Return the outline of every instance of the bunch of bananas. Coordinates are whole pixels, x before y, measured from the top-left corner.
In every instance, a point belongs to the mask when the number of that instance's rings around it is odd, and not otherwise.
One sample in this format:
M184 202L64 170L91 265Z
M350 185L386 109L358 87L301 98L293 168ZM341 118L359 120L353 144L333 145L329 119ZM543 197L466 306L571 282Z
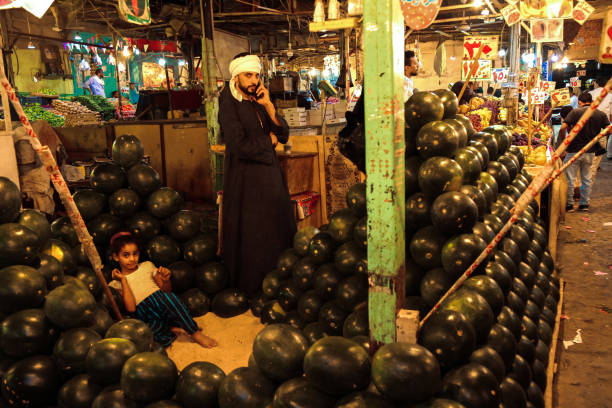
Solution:
M538 147L531 150L531 154L528 154L528 146L518 146L522 151L525 158L525 164L532 164L542 166L546 164L547 160L547 154L546 156L547 149L547 145L542 145Z
M478 97L475 97L471 98L468 105L468 109L471 110L475 110L479 108L486 101L482 98Z
M491 121L492 113L492 111L488 109L477 109L470 112L471 115L477 115L480 117L483 128L485 128L489 126ZM475 99L474 97L472 100Z

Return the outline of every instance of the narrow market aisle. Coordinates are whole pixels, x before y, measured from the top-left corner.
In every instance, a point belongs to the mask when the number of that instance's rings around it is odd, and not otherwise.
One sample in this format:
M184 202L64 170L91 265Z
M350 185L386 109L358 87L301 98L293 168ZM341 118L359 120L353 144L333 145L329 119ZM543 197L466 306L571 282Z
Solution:
M561 408L592 407L604 408L612 406L612 241L610 237L612 233L612 161L608 161L604 158L600 166L594 186L590 206L592 211L568 213L565 222L561 225L558 242L557 267L560 271L560 277L566 281L563 312L557 345L556 360L558 367L553 394L553 407ZM571 342L576 336L579 329L583 343ZM564 341L568 342L569 347L564 348Z

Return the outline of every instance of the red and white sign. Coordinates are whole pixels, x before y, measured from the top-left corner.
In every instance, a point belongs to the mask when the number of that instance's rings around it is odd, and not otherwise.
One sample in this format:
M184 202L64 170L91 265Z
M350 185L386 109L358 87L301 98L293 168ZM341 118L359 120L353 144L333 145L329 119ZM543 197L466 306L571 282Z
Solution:
M551 99L552 107L554 108L560 106L564 106L570 104L570 96L568 88L560 88L562 89L558 89L551 92Z
M548 95L551 91L555 89L556 85L556 81L541 81L541 79L538 83L538 90L544 92Z
M602 33L601 36L600 47L598 59L600 63L605 63L607 64L612 63L612 8L609 8L606 12L604 20Z
M577 70L576 74L578 77L582 77L586 76L586 70Z
M498 55L499 36L465 36L463 43L463 60L472 60L477 54L479 49L482 47L482 52L479 59L486 60L496 59Z
M504 83L508 81L509 69L510 68L493 68L492 70L491 81L495 83Z
M521 17L520 11L516 5L517 4L511 4L501 9L501 13L508 26L511 26L520 21Z
M531 94L531 103L534 105L539 105L543 104L546 99L547 96L545 92L541 91L532 91Z
M585 1L579 0L574 6L572 12L572 18L577 22L582 25L589 17L593 12L596 9Z
M441 6L442 0L401 0L400 4L404 18L405 24L413 30L421 30L427 28L435 19Z
M477 66L476 70L474 74L470 79L476 81L490 81L491 77L492 61L490 60L481 60L476 61ZM462 80L467 80L467 77L471 69L474 64L474 61L463 61L462 66Z
M581 85L581 79L580 81L579 77L573 77L571 78L570 79L570 86L573 87L580 87Z

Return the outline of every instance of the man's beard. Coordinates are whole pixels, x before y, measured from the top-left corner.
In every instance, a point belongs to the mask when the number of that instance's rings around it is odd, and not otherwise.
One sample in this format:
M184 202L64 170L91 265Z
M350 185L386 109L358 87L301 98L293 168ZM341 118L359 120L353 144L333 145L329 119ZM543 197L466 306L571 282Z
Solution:
M250 96L256 97L257 95L257 88L256 86L252 86L254 89L254 91L249 91L248 88L250 87L243 87L239 82L238 85L239 89L247 95Z

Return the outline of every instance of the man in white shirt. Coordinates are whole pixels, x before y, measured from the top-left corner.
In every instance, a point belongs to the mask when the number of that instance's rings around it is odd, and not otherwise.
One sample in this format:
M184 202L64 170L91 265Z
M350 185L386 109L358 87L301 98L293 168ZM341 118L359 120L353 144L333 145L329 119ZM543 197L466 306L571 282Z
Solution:
M569 92L571 96L570 97L570 105L573 109L577 109L579 107L578 100L579 91L576 91L576 88L568 87Z
M404 103L411 97L414 92L414 86L413 82L412 77L418 75L418 70L419 64L414 52L415 51L409 50L405 52L405 66L404 89Z
M609 120L612 119L612 95L608 94L602 101L598 107L599 110L606 114L606 115ZM599 96L603 89L603 87L607 82L607 78L603 77L599 77L593 81L594 86L594 90L590 91L593 99L594 100ZM607 148L607 159L612 161L612 137L608 137Z

